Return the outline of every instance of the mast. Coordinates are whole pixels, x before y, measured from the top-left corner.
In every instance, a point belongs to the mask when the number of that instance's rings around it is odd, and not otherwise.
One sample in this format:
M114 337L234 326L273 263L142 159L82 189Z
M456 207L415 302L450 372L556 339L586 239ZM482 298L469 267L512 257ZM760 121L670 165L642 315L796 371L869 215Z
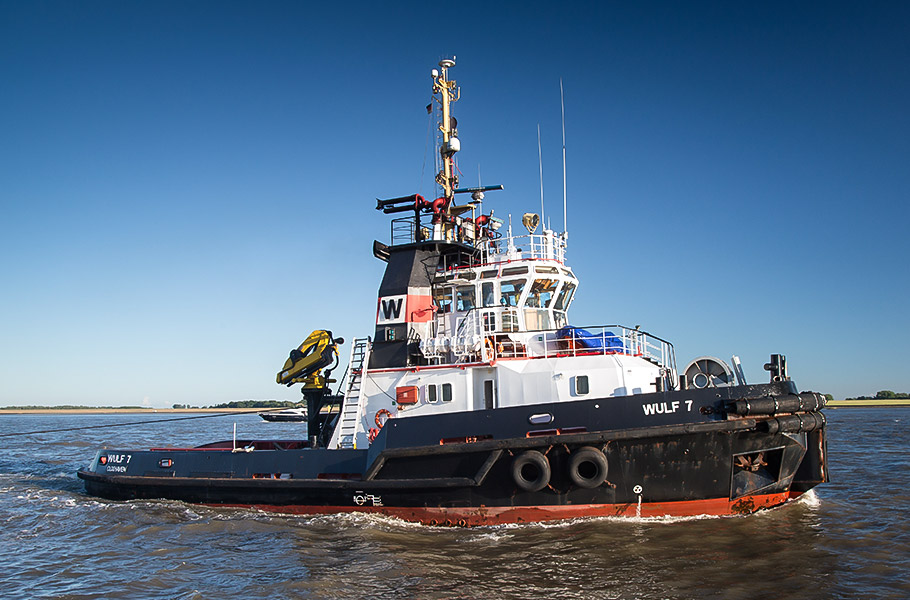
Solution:
M376 209L388 214L414 211L414 215L407 241L396 235L395 222L401 220L393 220L392 244L431 241L458 242L480 248L485 240L498 236L495 232L503 222L492 217L492 213L476 215L485 191L504 189L501 185L458 188L459 180L454 156L460 149L457 128L457 121L452 114L452 104L460 99L460 90L455 81L448 78L448 69L455 66L454 57L441 60L431 72L433 84L433 102L426 108L430 111L434 102L439 102L440 118L436 140L438 144L436 183L441 187L440 196L431 201L418 194L388 199L377 199ZM460 207L454 203L455 194L470 193L473 200ZM388 260L387 245L374 245L374 255L383 260ZM432 214L432 233L427 232L421 225L421 215ZM460 216L469 211L471 215L468 219Z
M456 174L454 156L460 149L460 142L457 136L457 122L451 114L451 104L459 99L460 91L455 80L448 80L448 69L455 66L454 56L452 59L444 59L439 62L440 71L433 69L432 74L434 82L433 92L440 95L441 113L441 120L438 127L442 135L442 141L439 150L443 168L437 173L436 181L442 189L442 194L440 200L444 200L444 212L448 215L453 204L454 194L458 184L458 178Z

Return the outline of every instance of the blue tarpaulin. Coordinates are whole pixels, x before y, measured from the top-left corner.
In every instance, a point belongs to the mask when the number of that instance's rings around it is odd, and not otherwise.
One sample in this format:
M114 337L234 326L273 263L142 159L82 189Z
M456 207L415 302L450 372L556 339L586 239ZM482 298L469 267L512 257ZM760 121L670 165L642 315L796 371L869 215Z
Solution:
M584 329L572 326L565 326L557 331L557 337L564 339L571 339L586 348L597 349L602 349L612 351L621 352L625 351L623 343L621 339L610 331L605 331L601 334L594 334Z

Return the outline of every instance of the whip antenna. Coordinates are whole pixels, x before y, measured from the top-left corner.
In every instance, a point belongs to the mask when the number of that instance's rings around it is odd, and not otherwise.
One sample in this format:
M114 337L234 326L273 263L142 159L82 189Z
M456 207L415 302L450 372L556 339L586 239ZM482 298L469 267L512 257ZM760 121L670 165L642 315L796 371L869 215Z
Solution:
M561 118L562 116L562 133L563 173L563 193L564 215L564 232L567 233L567 205L566 182L566 151L565 128L565 117L564 104L563 83L560 77Z
M541 221L545 223L544 216L544 191L542 169L542 155L541 146L540 127L539 122L537 126L538 142L539 165L540 177L540 184L541 206Z

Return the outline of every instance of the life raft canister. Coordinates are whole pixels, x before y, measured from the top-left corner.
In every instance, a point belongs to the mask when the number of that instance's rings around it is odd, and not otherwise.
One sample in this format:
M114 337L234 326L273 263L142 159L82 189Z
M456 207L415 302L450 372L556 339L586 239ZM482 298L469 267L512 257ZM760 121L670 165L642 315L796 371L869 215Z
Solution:
M551 468L548 460L543 453L533 450L529 450L517 455L512 464L512 476L516 485L523 490L531 492L539 491L548 485L551 477Z
M608 465L607 460L603 452L594 447L586 446L573 451L569 459L569 476L574 484L583 488L594 488L603 484L607 477L608 471Z

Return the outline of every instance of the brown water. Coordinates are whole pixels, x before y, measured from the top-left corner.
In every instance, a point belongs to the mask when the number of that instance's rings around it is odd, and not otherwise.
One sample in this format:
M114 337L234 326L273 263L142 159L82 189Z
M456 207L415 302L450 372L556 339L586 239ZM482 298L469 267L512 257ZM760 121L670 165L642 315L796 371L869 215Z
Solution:
M429 528L382 517L352 515L285 517L244 510L219 510L166 501L119 503L86 497L74 470L88 463L99 444L140 447L167 444L194 444L229 438L234 421L243 437L301 437L298 424L267 424L252 415L6 438L0 455L0 598L226 598L466 598L606 598L910 598L910 469L906 465L910 408L829 409L831 482L797 503L747 517L676 519L584 519L558 523L466 529ZM0 416L0 433L140 420L134 415L54 416Z

